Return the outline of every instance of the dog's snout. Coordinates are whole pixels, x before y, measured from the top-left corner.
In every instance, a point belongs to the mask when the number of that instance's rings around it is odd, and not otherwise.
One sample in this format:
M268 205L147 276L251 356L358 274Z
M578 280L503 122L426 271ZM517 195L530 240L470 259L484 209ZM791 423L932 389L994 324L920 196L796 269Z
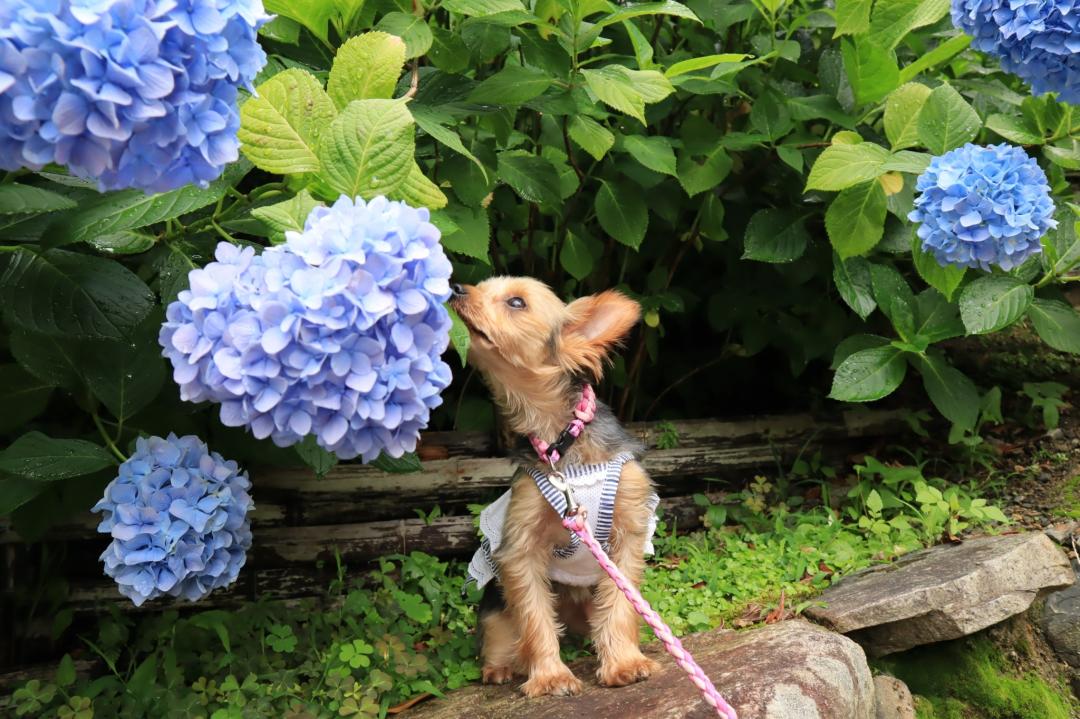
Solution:
M466 289L462 284L455 283L450 286L452 293L455 297L460 297L464 296L468 293Z

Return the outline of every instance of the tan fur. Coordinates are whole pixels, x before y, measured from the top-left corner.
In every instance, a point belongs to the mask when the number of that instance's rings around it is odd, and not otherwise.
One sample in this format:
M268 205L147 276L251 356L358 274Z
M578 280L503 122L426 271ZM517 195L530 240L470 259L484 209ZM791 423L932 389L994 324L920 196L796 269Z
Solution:
M520 472L514 482L501 545L496 557L506 610L483 617L483 681L495 683L507 682L516 670L529 675L521 690L528 696L578 694L582 685L559 658L559 638L565 629L590 630L601 661L597 676L603 685L620 686L647 678L657 665L640 652L638 642L639 617L620 591L606 578L590 590L552 585L547 575L553 548L568 541L567 531L528 475ZM622 341L641 315L638 304L613 290L565 304L541 282L527 278L497 277L465 290L451 302L470 330L470 363L480 369L510 427L517 433L553 439L568 424L576 398L574 376L588 375L599 381L610 351ZM649 515L647 500L653 488L650 479L637 462L624 465L616 501L610 547L612 559L635 584L640 583ZM607 462L616 451L599 443L587 429L573 448L578 462ZM514 309L507 301L516 297L525 301L525 309Z

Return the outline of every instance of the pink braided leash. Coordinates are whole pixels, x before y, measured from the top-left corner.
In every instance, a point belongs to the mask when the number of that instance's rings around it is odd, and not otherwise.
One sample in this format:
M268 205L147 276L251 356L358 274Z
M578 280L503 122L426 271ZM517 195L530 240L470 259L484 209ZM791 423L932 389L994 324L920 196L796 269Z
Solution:
M737 719L737 714L716 689L706 674L643 596L610 559L593 536L586 520L584 509L578 507L577 512L563 519L563 525L569 530L574 532L588 548L599 564L603 568L664 645L666 650L699 690L707 703L716 710L717 715L729 719Z

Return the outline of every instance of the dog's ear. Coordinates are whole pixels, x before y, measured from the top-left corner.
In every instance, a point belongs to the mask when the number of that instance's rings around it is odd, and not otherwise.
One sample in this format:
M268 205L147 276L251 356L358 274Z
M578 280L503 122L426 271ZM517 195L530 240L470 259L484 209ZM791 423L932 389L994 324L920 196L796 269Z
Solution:
M568 316L561 330L558 357L559 362L570 371L588 371L597 381L601 377L604 363L610 351L622 342L640 318L641 311L639 303L616 291L611 290L574 300L568 307Z

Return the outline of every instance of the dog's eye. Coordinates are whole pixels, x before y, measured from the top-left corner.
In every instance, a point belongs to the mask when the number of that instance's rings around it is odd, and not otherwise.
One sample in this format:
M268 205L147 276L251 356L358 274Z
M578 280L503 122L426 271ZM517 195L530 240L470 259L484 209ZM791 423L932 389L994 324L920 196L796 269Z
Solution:
M524 300L520 297L512 297L507 300L508 306L514 309L519 310L526 308L526 304Z

